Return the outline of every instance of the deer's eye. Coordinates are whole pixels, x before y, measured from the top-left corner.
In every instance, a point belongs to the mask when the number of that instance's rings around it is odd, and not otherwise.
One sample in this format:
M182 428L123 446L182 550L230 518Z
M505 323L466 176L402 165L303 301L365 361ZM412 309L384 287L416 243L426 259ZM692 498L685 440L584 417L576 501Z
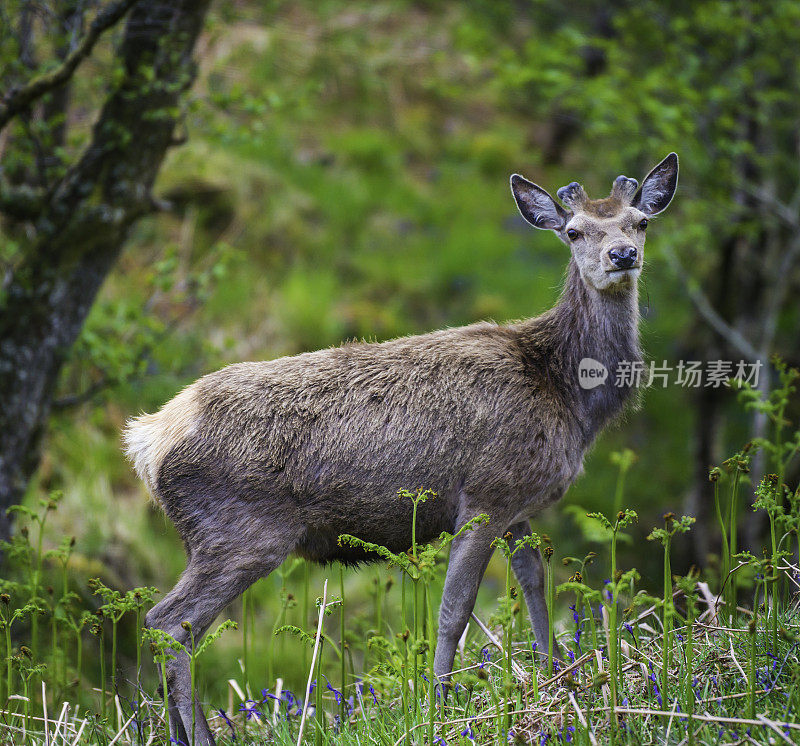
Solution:
M646 230L648 224L648 220L647 219L643 219L639 222L638 226L638 230Z
M566 232L568 237L571 241L574 241L581 235L577 230L573 229L570 229Z

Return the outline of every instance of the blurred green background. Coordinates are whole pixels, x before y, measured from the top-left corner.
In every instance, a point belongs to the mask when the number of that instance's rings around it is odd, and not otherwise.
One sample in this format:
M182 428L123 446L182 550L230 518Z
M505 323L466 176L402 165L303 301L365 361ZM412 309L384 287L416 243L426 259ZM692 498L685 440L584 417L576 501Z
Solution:
M619 173L640 179L672 149L681 157L681 184L671 208L651 226L641 287L642 339L648 357L660 361L742 358L729 334L712 331L703 302L766 357L773 352L798 362L797 261L781 264L796 242L798 186L798 64L800 5L794 2L578 2L347 2L216 2L197 50L200 68L184 124L188 142L171 152L155 189L172 209L140 222L109 279L62 376L59 396L66 399L53 415L41 467L29 494L60 488L66 497L48 527L52 537L77 536L76 571L122 587L149 584L168 590L184 565L181 544L165 518L154 509L121 453L120 430L127 416L155 409L197 377L229 362L275 358L359 338L380 340L483 319L508 320L539 314L557 300L569 250L552 234L533 230L517 214L507 179L515 171L551 190L578 179L592 197L605 196ZM730 390L701 391L673 386L646 391L642 407L601 436L567 498L534 524L552 539L558 557L603 550L583 534L574 514L611 509L616 473L609 454L630 447L639 457L628 475L626 503L641 515L620 563L639 567L646 585L658 582L659 558L643 538L665 511L704 513L710 498L702 472L750 436L755 423ZM257 584L257 631L264 654L279 604L277 575ZM347 573L349 614L367 607L375 568ZM502 586L503 564L496 557L481 591L478 614L488 617ZM281 640L275 670L297 689L303 674L294 649ZM229 633L201 665L228 671L237 636ZM701 540L678 553L685 567L716 550ZM336 567L315 571L311 589L320 594L323 577L339 578ZM99 384L95 395L77 407L68 397ZM96 78L85 85L102 85L103 55L90 62Z

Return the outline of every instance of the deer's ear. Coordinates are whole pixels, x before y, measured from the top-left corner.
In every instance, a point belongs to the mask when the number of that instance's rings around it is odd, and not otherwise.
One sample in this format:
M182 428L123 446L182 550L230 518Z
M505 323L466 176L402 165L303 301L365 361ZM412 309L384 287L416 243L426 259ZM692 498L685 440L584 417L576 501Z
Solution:
M511 190L519 210L526 221L536 228L560 231L566 224L568 213L559 205L555 201L548 192L537 185L528 181L517 173L511 176Z
M648 215L655 215L663 211L670 203L675 193L678 181L678 157L676 153L672 152L648 174L634 198L631 205Z

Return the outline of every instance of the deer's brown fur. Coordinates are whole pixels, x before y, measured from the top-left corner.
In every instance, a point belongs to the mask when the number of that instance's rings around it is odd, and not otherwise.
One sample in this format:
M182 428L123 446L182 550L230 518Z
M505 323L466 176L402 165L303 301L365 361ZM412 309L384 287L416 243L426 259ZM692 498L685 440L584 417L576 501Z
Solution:
M293 552L320 562L366 560L364 553L338 546L337 537L345 532L401 552L411 544L411 502L397 497L401 488L426 487L439 495L419 507L416 536L424 543L444 531L453 533L469 519L484 512L491 520L453 543L441 607L435 671L442 678L448 674L495 537L510 530L517 539L529 531L527 520L562 495L580 472L584 455L599 431L621 411L633 388L613 385L619 363L639 361L637 288L644 238L642 219L666 207L678 176L673 155L653 171L635 197L635 181L619 177L611 197L591 202L577 183L558 191L568 211L540 188L515 175L511 186L524 217L536 226L550 228L572 247L564 292L554 308L533 319L508 324L480 323L377 344L356 343L273 361L235 364L199 379L157 413L132 420L125 435L130 457L184 540L190 560L175 589L149 613L147 623L184 640L183 620L190 620L196 639L225 605L259 577L267 575ZM540 642L546 646L547 626L538 553L526 549L513 562ZM177 737L191 720L186 659L170 663L169 686ZM579 363L590 357L608 369L608 384L587 391L578 384ZM613 252L621 246L636 250L637 264L621 271L613 266ZM201 712L197 712L200 742L213 741Z

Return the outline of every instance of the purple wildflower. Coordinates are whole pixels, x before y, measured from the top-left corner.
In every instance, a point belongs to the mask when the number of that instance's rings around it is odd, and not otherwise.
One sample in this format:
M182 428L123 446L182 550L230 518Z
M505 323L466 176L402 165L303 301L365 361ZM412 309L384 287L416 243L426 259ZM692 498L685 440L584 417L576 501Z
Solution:
M218 709L217 712L218 714L228 726L230 728L232 736L232 740L236 741L236 736L235 727L233 723L227 715L224 709Z
M337 705L341 704L342 698L342 694L336 689L328 682L326 685L326 689L332 692L334 695L335 700Z
M461 736L466 738L474 743L475 739L475 735L474 730L470 722L460 734Z
M651 672L648 677L653 684L653 693L657 700L659 707L663 706L662 698L660 693L655 674L652 670L652 665L650 668Z
M246 713L246 719L250 720L254 718L263 718L263 713L258 708L259 703L251 699L247 699L240 707L238 711Z
M634 635L634 631L632 625L624 621L623 625L624 629L633 637Z
M369 684L369 691L373 699L374 704L378 704L378 700L376 692L372 684Z

